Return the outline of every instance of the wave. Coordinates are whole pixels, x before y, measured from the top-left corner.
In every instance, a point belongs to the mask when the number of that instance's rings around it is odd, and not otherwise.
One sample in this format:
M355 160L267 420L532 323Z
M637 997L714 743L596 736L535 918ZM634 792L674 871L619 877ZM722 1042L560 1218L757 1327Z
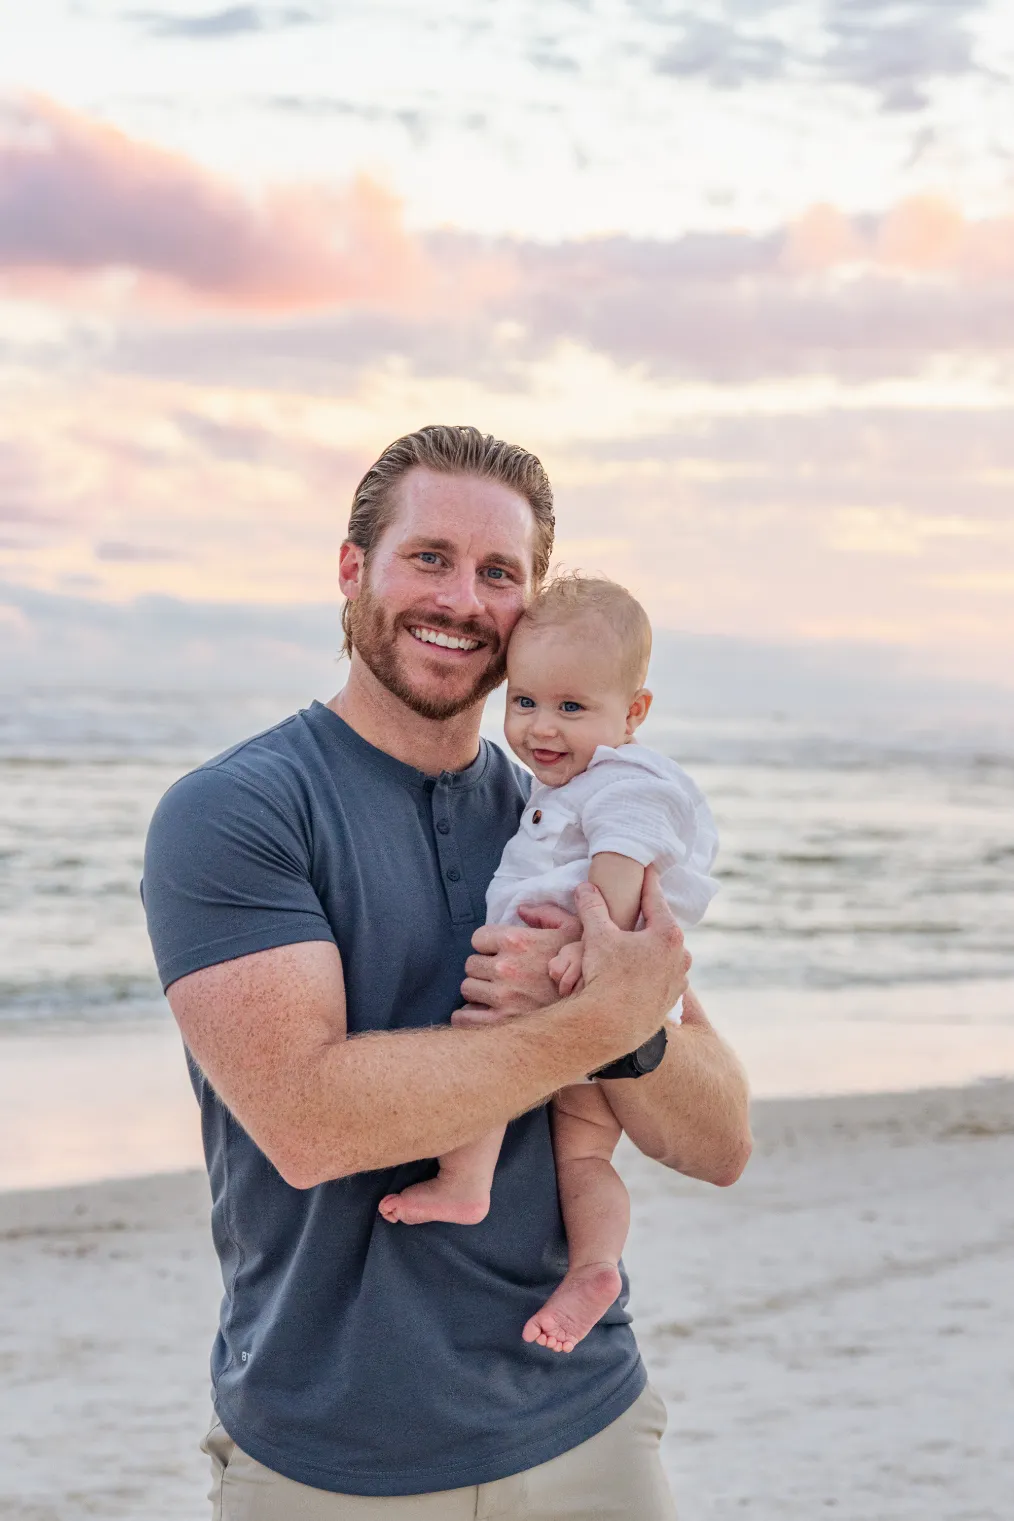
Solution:
M94 760L114 764L125 759L180 760L192 765L281 719L310 700L309 692L294 699L290 692L162 691L96 688L26 687L7 691L0 703L0 757L38 762ZM869 729L854 717L806 721L775 714L729 719L679 712L657 701L645 733L648 742L677 756L684 765L724 765L848 771L954 766L974 771L1014 773L1014 714L987 725L980 720L936 726L897 723L893 730L881 719ZM503 698L494 693L483 729L493 740L502 739L498 716Z
M54 1021L75 1023L146 1020L164 1016L165 1002L156 977L110 973L96 976L77 976L62 978L0 979L0 1026L23 1028Z

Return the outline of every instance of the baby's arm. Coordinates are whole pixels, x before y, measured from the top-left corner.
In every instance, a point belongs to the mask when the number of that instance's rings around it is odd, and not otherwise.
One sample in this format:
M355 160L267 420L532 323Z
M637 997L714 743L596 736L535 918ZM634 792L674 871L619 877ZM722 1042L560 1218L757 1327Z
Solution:
M602 892L612 921L622 930L634 930L639 917L645 867L632 858L612 852L599 852L591 858L588 880ZM549 974L557 984L560 997L566 997L577 989L581 976L581 942L566 944L549 965Z
M603 895L612 920L621 929L629 931L636 927L640 913L645 867L632 858L612 852L600 852L592 857L589 872L589 880Z

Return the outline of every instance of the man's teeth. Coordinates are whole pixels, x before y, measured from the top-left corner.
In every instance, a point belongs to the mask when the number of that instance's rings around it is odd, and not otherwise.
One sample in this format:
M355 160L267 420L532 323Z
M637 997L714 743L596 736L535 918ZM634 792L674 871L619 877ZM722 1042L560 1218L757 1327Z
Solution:
M410 632L417 640L447 648L460 650L468 652L478 648L480 641L457 637L443 632L419 626L410 628Z

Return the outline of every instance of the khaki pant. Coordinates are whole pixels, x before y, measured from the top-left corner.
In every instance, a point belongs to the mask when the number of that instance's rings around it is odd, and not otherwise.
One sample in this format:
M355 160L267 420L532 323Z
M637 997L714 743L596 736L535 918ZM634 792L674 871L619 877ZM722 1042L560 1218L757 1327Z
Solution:
M659 1444L666 1422L665 1407L650 1385L625 1413L594 1437L552 1460L516 1475L486 1484L406 1497L367 1497L342 1495L306 1486L274 1473L240 1451L216 1419L202 1447L211 1459L213 1521L676 1521L676 1510L660 1463Z

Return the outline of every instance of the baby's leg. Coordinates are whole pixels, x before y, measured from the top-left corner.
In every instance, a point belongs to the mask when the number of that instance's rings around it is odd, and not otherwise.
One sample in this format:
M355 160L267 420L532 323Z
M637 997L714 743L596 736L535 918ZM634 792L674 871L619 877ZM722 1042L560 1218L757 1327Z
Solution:
M553 1102L553 1136L559 1194L568 1243L569 1263L567 1275L542 1308L524 1325L523 1338L561 1352L570 1352L615 1301L622 1287L618 1265L629 1227L629 1196L610 1160L622 1130L597 1084L566 1087Z
M389 1194L380 1201L379 1212L387 1221L414 1224L436 1221L474 1225L484 1219L489 1210L491 1185L506 1127L501 1126L476 1140L440 1157L437 1177L407 1187L401 1193Z

